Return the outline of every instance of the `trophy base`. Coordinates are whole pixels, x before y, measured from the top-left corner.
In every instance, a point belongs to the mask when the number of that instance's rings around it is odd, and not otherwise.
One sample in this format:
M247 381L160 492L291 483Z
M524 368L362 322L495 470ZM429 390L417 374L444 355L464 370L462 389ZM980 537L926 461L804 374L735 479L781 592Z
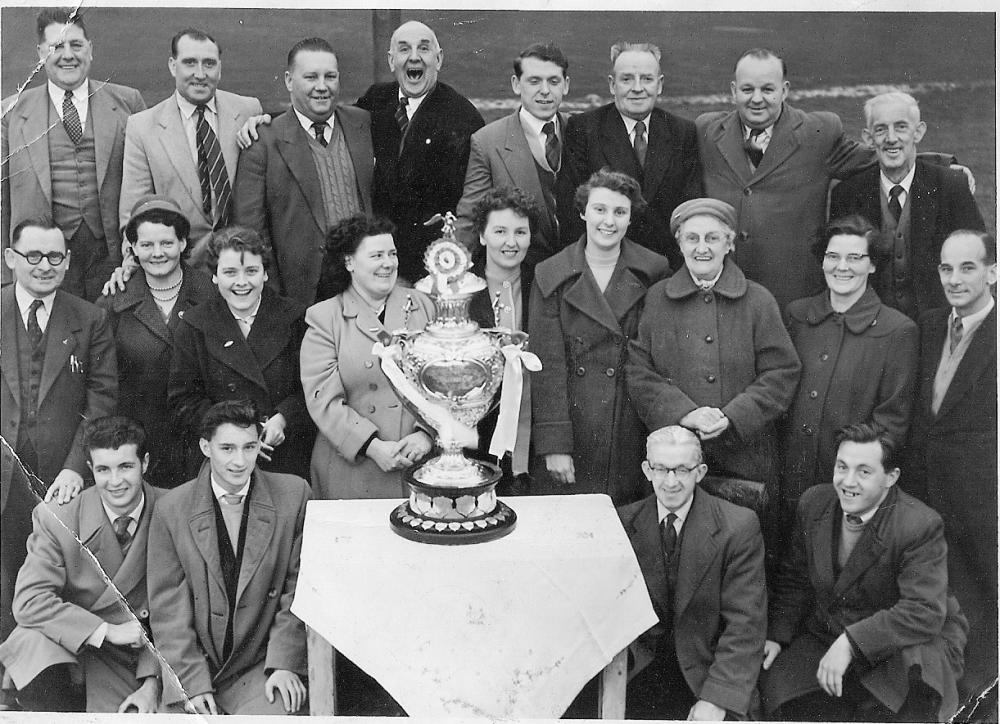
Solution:
M499 538L512 531L516 523L516 514L508 505L496 499L495 487L501 476L499 466L477 461L487 475L487 481L471 487L448 487L431 485L418 481L412 470L404 474L411 497L392 511L390 521L393 531L405 538L418 542L445 545L458 545L485 542Z

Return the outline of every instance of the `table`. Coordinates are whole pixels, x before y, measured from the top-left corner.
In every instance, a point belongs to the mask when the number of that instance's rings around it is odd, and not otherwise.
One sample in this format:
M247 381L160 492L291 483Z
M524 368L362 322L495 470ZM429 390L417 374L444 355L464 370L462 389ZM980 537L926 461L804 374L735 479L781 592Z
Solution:
M601 671L602 717L624 718L625 647L657 622L638 563L609 498L603 495L517 497L507 500L519 517L513 533L493 542L464 546L438 546L407 541L389 530L388 516L398 500L311 501L307 507L300 572L292 612L308 625L311 714L334 714L333 649L339 650L380 683L411 716L466 716L494 718L558 718L588 681Z

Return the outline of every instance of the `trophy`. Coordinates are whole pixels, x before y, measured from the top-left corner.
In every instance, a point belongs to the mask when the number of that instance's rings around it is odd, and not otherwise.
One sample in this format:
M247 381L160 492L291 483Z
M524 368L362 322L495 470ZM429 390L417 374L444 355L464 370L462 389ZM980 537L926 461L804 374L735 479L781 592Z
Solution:
M486 288L486 281L470 273L471 261L468 250L454 238L454 215L445 215L443 237L430 244L424 259L429 274L414 286L435 301L435 319L423 331L396 330L374 346L384 372L403 403L427 429L434 429L436 456L404 474L410 498L391 512L390 523L394 531L407 539L438 544L461 544L488 541L510 533L516 522L516 513L496 496L495 487L501 476L501 468L494 463L471 459L463 454L463 448L477 446L476 425L489 410L496 392L504 381L503 398L516 397L513 415L502 398L500 418L517 424L516 405L520 398L522 363L532 369L541 369L536 357L525 351L527 335L504 328L482 329L469 318L468 307L473 294ZM429 223L442 220L439 215Z

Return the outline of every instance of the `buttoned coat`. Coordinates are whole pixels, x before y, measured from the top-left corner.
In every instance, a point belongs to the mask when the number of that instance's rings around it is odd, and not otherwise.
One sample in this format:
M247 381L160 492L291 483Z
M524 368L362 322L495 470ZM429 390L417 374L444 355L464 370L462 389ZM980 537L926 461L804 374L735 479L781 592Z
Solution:
M670 231L670 217L676 207L688 199L703 197L702 172L695 127L692 122L656 107L652 110L647 131L648 138L645 165L640 167L620 113L614 104L610 103L599 108L572 116L568 120L565 137L564 169L559 178L558 207L563 244L572 243L585 229L573 200L577 187L586 182L593 173L606 167L627 174L639 182L648 207L644 212L633 212L627 238L666 257L674 269L682 267L682 255Z
M539 218L525 262L529 267L550 256L562 248L558 238L558 221L546 202L538 169L520 119L520 110L488 124L474 133L471 138L469 159L465 177L463 193L455 211L458 218L456 235L470 249L478 247L479 239L473 228L473 217L476 204L491 190L503 187L518 188L530 196L537 203ZM564 150L566 118L558 113L555 121L559 127Z
M915 162L914 176L906 203L909 207L910 221L906 234L909 258L907 290L913 295L908 304L888 294L891 289L886 283L894 272L893 263L888 263L872 277L874 287L887 304L916 319L921 313L947 304L937 271L941 247L948 234L957 229L984 230L984 221L963 174L918 158ZM834 187L830 203L830 219L853 213L861 214L878 229L882 226L880 169L876 166L851 177Z
M314 304L327 231L329 227L318 174L307 134L294 111L289 110L267 126L258 127L260 138L240 154L233 190L234 223L248 227L262 233L272 244L275 262L269 272L271 286L282 295L293 298L305 305ZM362 213L372 213L373 148L369 114L356 108L338 105L334 112L335 123L342 131L355 174Z
M387 216L397 225L395 238L399 260L399 275L413 283L425 275L423 255L429 243L441 235L441 226L424 227L424 223L435 215L454 211L463 193L463 183L469 158L470 136L485 125L482 117L472 104L452 87L439 81L424 98L402 134L395 118L399 102L399 84L394 81L371 85L357 102L358 106L371 114L371 132L375 158L373 200L375 212Z
M777 435L775 424L793 400L801 366L772 295L759 284L747 280L738 266L727 256L721 276L711 291L699 290L686 267L649 289L637 334L630 346L628 371L629 393L639 415L650 430L678 424L685 415L702 406L720 408L730 422L730 427L718 437L702 443L711 472L772 484L776 482Z
M804 112L785 104L773 127L771 140L759 166L752 171L744 146L742 125L737 110L706 113L696 119L698 144L704 169L705 195L727 202L735 208L738 216L735 260L747 277L763 285L775 297L781 310L793 300L820 292L823 288L822 276L808 249L817 229L826 219L828 190L831 179L847 177L875 163L874 151L846 137L839 116L828 112Z
M529 312L532 351L542 360L542 370L532 375L532 436L536 455L571 454L574 462L576 484L568 487L545 481L544 464L540 465L540 490L575 493L607 493L617 505L633 502L646 492L635 471L643 458L646 432L630 401L626 384L626 367L629 340L636 336L647 288L667 275L669 268L665 258L624 238L618 262L603 294L585 260L585 237L536 266Z
M175 94L171 95L156 106L131 116L126 123L122 189L119 205L119 226L124 228L137 201L148 194L166 195L175 202L191 225L189 243L193 246L213 230L213 219L204 212L198 168ZM218 127L216 133L230 183L234 182L240 151L236 138L237 133L249 117L263 113L259 100L217 89L215 96Z
M51 167L46 132L52 120L59 121L56 109L52 107L46 84L25 90L3 102L2 132L0 136L0 187L3 193L0 208L0 232L3 248L9 246L11 233L14 227L23 220L52 215ZM113 261L121 261L121 236L118 223L119 196L121 192L124 139L127 118L132 114L144 110L146 106L138 90L125 86L88 79L88 113L93 125L99 207L109 258ZM10 271L4 266L2 279L5 284L11 280Z
M306 314L307 330L301 346L301 374L307 407L318 429L311 463L312 483L318 499L388 498L406 497L400 471L384 473L372 459L358 453L373 433L383 440L396 441L416 430L415 419L403 406L381 369L379 360L372 351L380 333L403 329L422 330L434 316L434 305L421 292L396 285L386 300L384 326L376 314L351 288L332 298L309 307Z
M249 669L263 662L266 670L284 669L306 679L306 640L304 624L290 612L298 574L305 512L310 493L305 481L294 476L254 470L246 520L247 529L234 605L230 607L221 566L209 466L204 466L196 478L164 494L158 503L149 534L148 583L152 628L158 651L178 678L186 696L223 691ZM165 706L185 700L169 677L164 685L163 702ZM233 638L230 658L222 658L231 609Z
M148 627L149 611L146 583L147 542L151 520L160 491L144 483L145 504L128 551L124 555L97 488L86 489L67 504L40 503L32 513L33 531L28 541L28 555L18 575L12 610L18 626L0 648L0 659L17 688L22 689L47 667L64 663L76 663L89 638L103 622L119 625L135 618ZM107 667L120 676L135 680L160 675L160 664L149 644L135 650L106 643L99 649L91 649L87 654L99 658L105 665L85 669L89 711L116 712L123 699L140 685L136 680L130 692L122 693L121 682L107 680Z
M265 470L295 474L308 479L308 460L316 431L306 409L299 375L299 349L305 329L303 305L292 299L282 298L265 287L257 315L248 337L244 338L240 328L224 299L218 294L187 312L176 326L168 387L168 400L179 428L177 433L186 435L189 446L188 472L194 475L203 460L198 444L201 418L212 404L225 400L251 399L263 418L281 413L286 420L285 441L274 449L271 462L260 460L259 465Z
M905 445L917 372L919 336L916 324L900 312L883 304L873 289L868 287L861 298L842 314L836 314L831 307L829 292L793 302L786 310L786 325L802 365L802 374L796 393L782 426L784 460L781 487L782 501L793 511L799 495L811 485L831 482L836 454L836 434L845 425L864 422L876 422L889 434L900 449Z
M908 694L911 667L919 665L922 681L942 697L937 721L947 721L957 706L956 678L960 675L968 625L953 598L948 595L948 574L943 522L937 513L894 486L864 530L838 577L834 572L834 526L840 526L843 514L833 484L810 487L800 498L792 544L773 586L768 618L768 638L784 646L762 682L761 691L768 713L789 700L820 689L816 677L819 661L840 633L846 634L863 658L853 662L863 686L884 705L897 712Z
M673 598L673 630L676 655L687 684L694 696L741 715L746 716L756 695L755 686L763 657L767 603L764 567L764 548L759 524L753 512L710 495L698 487L681 532L676 587ZM635 553L655 610L661 621L670 609L668 600L669 586L661 539L656 498L652 495L617 510Z
M146 431L150 462L145 478L158 487L175 487L185 481L185 439L174 427L168 397L168 383L172 354L174 332L187 311L204 301L217 297L218 293L207 274L185 266L183 279L169 319L165 321L149 289L143 272L140 268L127 283L125 290L114 295L101 297L96 304L107 311L117 351L119 389L118 412L141 422Z
M39 470L31 471L48 486L62 469L69 469L83 476L87 474L85 454L81 443L84 421L115 413L118 389L118 378L114 343L106 313L91 303L57 290L45 332L46 344L40 381L35 444ZM23 325L15 295L15 287L11 285L0 291L0 334L3 340L0 368L4 381L0 395L0 422L5 443L0 454L0 511L5 507L14 468L20 463L13 458L21 423L21 384L28 384L19 375L16 325Z

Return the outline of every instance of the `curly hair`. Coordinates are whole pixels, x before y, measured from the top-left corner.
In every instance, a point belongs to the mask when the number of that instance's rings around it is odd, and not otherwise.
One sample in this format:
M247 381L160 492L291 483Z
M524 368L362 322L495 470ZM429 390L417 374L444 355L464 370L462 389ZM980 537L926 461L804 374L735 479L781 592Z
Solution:
M605 188L625 196L630 200L633 214L644 211L647 203L642 195L640 184L633 178L625 173L610 170L606 167L591 175L589 179L578 187L574 197L574 204L577 211L581 214L585 212L591 191L597 188Z
M237 226L230 226L213 233L205 249L205 255L204 262L206 270L210 273L215 273L222 252L229 249L242 253L251 253L261 257L265 271L270 268L272 260L272 249L269 243L257 232L247 227Z
M392 221L384 217L364 214L358 214L342 220L327 232L319 284L317 291L316 300L321 301L342 293L350 286L351 276L346 267L346 257L353 255L365 238L384 234L395 234L396 228Z
M513 187L503 186L489 190L474 206L472 220L474 232L478 235L482 235L486 229L490 214L495 211L511 210L519 216L527 218L532 235L536 233L540 211L539 207L535 200L523 190Z

